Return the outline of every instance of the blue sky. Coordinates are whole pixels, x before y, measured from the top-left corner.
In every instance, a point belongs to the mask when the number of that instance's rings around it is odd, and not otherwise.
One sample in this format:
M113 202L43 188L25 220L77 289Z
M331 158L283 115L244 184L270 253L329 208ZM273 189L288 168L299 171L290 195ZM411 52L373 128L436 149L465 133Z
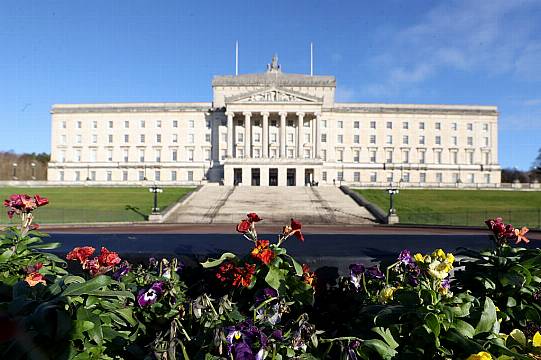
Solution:
M234 73L234 42L240 41L240 73L263 72L273 53L277 52L284 71L309 73L309 42L314 41L316 74L335 75L338 83L337 96L338 101L410 103L480 104L497 105L501 113L499 131L500 164L505 167L529 168L541 146L541 2L512 0L414 1L393 0L376 2L295 0L243 1L76 0L52 1L1 0L0 5L0 149L21 152L50 152L50 106L55 103L195 101L211 101L212 95L210 83L213 75Z

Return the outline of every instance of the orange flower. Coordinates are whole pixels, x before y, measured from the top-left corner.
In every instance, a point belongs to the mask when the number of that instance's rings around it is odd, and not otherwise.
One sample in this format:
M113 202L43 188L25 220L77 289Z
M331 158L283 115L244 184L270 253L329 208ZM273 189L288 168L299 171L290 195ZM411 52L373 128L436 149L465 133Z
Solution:
M94 252L95 250L94 248L89 246L84 246L86 247L77 247L67 254L66 259L69 260L78 260L82 263L86 261Z
M237 267L235 270L233 281L233 286L237 286L237 287L241 286L246 287L250 286L252 277L255 273L255 265L250 265L252 264L245 263L245 267Z
M29 286L33 287L39 283L41 283L44 285L46 285L46 281L44 279L43 275L37 272L33 272L29 274L28 274L25 279L25 282L27 282Z
M269 248L269 241L267 240L257 240L256 243L256 247L252 250L251 255L253 257L260 260L265 264L269 264L272 260L274 257L274 252L270 249Z
M315 287L315 278L316 280L315 273L313 272L311 272L309 267L307 264L303 264L302 266L303 274L303 278L304 282L313 287Z
M514 229L515 235L517 237L516 244L518 244L522 241L525 243L529 243L529 239L527 239L525 235L529 230L527 227L522 227L522 230Z

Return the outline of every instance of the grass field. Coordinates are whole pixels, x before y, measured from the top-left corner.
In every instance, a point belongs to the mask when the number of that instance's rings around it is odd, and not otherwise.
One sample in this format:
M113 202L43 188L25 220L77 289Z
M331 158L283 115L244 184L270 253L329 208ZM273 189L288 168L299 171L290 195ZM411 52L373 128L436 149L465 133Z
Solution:
M532 228L541 228L541 192L474 190L400 190L399 194L395 196L395 206L401 223L482 226L485 219L499 216L503 217L504 222L511 222L516 226L523 225ZM369 201L375 203L384 211L389 211L389 194L384 190L371 190L355 190Z
M12 193L25 193L31 195L37 194L49 198L50 204L35 211L37 223L77 223L100 222L131 221L142 221L151 211L153 204L153 194L149 192L147 187L114 188L92 187L30 188L0 187L0 199L5 199ZM158 206L163 209L194 189L185 187L172 188L166 187L163 192L158 194ZM9 221L5 211L1 211L0 222L5 224ZM127 205L138 209L138 213L132 210L126 210Z

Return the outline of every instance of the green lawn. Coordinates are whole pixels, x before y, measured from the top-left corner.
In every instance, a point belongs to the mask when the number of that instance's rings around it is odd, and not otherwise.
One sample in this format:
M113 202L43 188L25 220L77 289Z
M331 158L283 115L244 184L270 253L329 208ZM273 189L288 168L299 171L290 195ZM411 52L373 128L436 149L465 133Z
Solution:
M481 190L400 190L399 194L395 196L395 206L401 223L483 226L484 219L500 216L507 222L511 222L516 226L523 225L533 228L541 228L541 192ZM368 201L375 203L384 211L389 211L389 194L384 190L357 190Z
M19 193L25 193L31 195L38 194L48 198L50 202L47 206L38 209L35 213L37 223L73 223L96 222L134 221L144 221L144 216L149 214L153 205L153 194L149 192L147 187L132 187L128 188L120 187L115 188L93 187L64 187L30 188L0 187L0 199L7 199L10 194ZM184 195L194 190L194 188L182 187L173 188L165 187L162 193L158 193L158 204L161 210L176 201ZM5 211L1 212L0 223L7 223L8 219ZM132 210L126 210L127 205L138 209L139 214Z

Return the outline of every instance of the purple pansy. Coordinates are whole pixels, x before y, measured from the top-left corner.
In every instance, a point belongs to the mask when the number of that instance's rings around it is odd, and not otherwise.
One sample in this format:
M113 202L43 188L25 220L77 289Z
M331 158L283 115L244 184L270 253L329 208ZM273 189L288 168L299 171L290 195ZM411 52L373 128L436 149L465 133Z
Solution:
M365 267L361 264L352 264L349 266L350 272L350 280L353 286L357 289L359 289L361 285L362 279L362 277L365 272Z
M413 263L414 263L414 261L409 250L407 249L405 249L399 254L398 261L401 263L405 265L409 265Z
M384 279L385 277L385 276L381 270L380 270L378 265L374 265L374 266L367 268L365 274L366 272L367 277L374 279Z
M141 289L138 294L138 303L140 307L145 307L154 304L158 298L163 292L164 283L160 281L155 283L147 290Z
M258 292L255 297L255 302L257 306L259 304L270 298L277 297L278 297L278 293L275 289L267 287Z
M120 267L112 274L112 278L117 281L118 281L124 276L128 274L131 270L131 264L130 264L126 261L124 261Z
M226 339L228 346L228 351L229 355L233 355L233 359L250 360L262 360L268 341L267 337L260 329L253 325L251 321L246 321L236 325L236 326L225 328L228 332ZM255 355L251 346L259 345L259 349Z

